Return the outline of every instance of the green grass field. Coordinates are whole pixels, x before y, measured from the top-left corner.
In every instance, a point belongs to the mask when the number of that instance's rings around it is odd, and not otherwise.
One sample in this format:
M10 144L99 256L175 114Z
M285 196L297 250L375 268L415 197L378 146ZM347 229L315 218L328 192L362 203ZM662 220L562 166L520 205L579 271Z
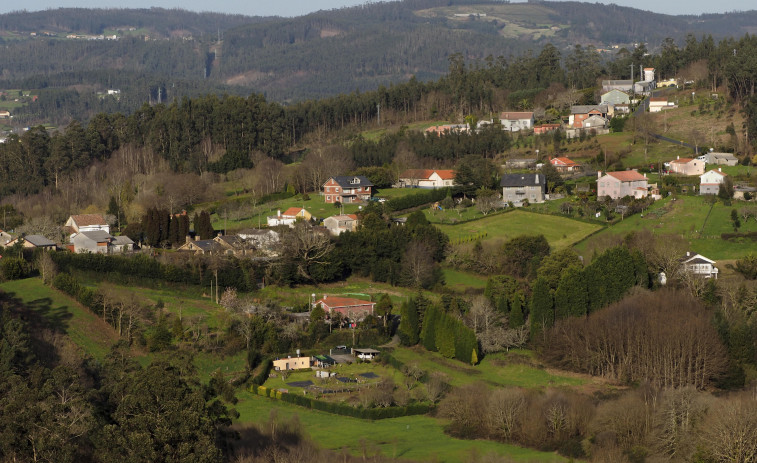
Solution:
M471 461L475 455L495 454L505 456L520 462L564 462L568 460L556 454L538 451L490 441L455 439L443 433L445 421L427 416L414 416L373 421L333 415L300 407L271 399L257 396L245 391L238 394L239 401L235 407L240 414L239 423L266 423L273 412L280 418L290 418L296 415L311 439L324 448L339 450L343 449L353 454L362 454L364 450L370 455L379 454L394 458L451 463Z
M53 330L57 330L68 337L84 351L97 359L102 360L118 337L115 331L107 324L90 311L67 296L43 284L41 278L30 278L26 279L10 281L0 284L0 289L9 297L19 301L42 316Z
M443 269L445 284L446 287L454 290L463 292L467 289L470 288L482 290L486 287L487 282L487 278L476 274L459 271L449 268Z
M476 236L486 233L485 240L497 239L506 240L522 235L536 235L543 234L553 248L558 249L572 245L601 228L601 226L557 216L538 214L519 210L508 213L495 215L462 224L452 225L441 224L437 226L448 235L453 243L457 241Z
M312 381L315 385L327 388L350 388L356 391L360 388L355 384L344 384L333 378L325 379L316 378L314 371L305 371L299 372L295 371L289 373L285 380L278 372L273 372L276 376L268 379L264 384L265 387L276 389L286 389L291 393L302 394L303 388L289 385L288 383L303 381ZM378 378L364 380L364 384L371 384L379 382L383 379L390 378L396 384L401 384L403 380L403 375L394 368L377 363L353 363L351 364L338 364L330 368L329 371L336 373L341 377L355 378L362 373L372 373L377 374ZM350 394L339 394L338 396L329 394L324 396L324 400L330 400L337 396L340 400L349 398Z
M712 208L702 196L679 196L675 199L668 198L658 201L644 213L644 217L638 214L619 222L576 246L580 253L589 247L593 240L603 240L608 235L624 235L634 230L647 229L657 235L672 234L681 236L690 244L691 250L716 260L735 259L757 251L757 242L747 241L738 243L725 241L720 238L720 234L734 232L730 216L732 210L751 205L750 203L734 201L729 207L718 201ZM742 224L740 232L757 232L757 221L752 218Z
M405 364L416 364L426 371L441 371L449 376L451 385L456 387L476 382L482 382L493 387L505 387L514 386L532 388L539 388L557 386L579 386L584 384L584 380L572 377L553 375L534 363L531 357L518 353L501 353L486 356L479 365L473 366L457 361L444 358L441 354L426 351L420 348L398 348L393 351L392 355Z

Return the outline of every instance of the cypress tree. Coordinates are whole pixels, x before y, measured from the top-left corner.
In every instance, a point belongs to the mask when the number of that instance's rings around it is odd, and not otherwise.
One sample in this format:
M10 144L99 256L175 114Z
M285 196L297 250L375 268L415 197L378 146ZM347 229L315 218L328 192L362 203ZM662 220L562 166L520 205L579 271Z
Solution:
M588 302L588 292L583 275L583 267L576 265L569 267L564 271L557 289L554 294L555 316L555 320L571 317L578 317L586 315Z
M411 300L402 304L400 311L401 320L398 331L402 344L408 346L412 346L417 344L419 340L418 313L413 300Z
M522 297L519 293L515 293L512 298L510 303L509 324L510 328L518 328L522 326L525 322L525 318L523 312L523 308Z
M530 307L530 330L532 338L553 324L554 320L553 300L548 281L544 277L539 277L534 284Z
M426 349L430 351L436 351L436 333L440 318L445 316L434 304L427 309L420 335L421 341Z
M437 334L435 341L436 348L445 358L454 358L456 353L455 344L455 333L452 324L452 319L448 316L443 316L439 321L437 329L435 330Z

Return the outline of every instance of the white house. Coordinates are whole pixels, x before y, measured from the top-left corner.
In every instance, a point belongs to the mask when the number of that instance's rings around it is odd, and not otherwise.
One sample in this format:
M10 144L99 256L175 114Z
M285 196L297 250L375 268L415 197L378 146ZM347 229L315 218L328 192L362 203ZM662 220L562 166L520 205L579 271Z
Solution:
M110 230L108 224L101 214L82 214L80 215L73 215L69 217L64 226L69 228L70 233L75 233L95 231L103 231L109 234Z
M714 264L716 262L699 254L694 254L688 251L682 262L685 271L706 278L712 278L717 279L719 269Z
M533 112L504 112L500 114L500 121L503 130L513 132L528 129L532 129L535 121Z
M454 186L455 182L455 171L447 169L408 169L400 175L399 183L401 187L428 188L434 189Z
M720 185L724 183L727 176L720 168L708 171L700 176L700 195L717 195L719 191Z
M283 225L287 225L291 228L297 220L309 220L313 217L308 211L303 208L291 207L282 213L279 209L276 216L271 216L267 217L267 225L270 227Z

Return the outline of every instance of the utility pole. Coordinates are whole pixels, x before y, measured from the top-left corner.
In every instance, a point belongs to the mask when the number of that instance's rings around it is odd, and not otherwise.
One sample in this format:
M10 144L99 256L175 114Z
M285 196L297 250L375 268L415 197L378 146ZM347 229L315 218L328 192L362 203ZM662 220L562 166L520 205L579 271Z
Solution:
M379 102L377 105L377 112L378 124L380 127L381 123L381 114L380 112L381 106Z

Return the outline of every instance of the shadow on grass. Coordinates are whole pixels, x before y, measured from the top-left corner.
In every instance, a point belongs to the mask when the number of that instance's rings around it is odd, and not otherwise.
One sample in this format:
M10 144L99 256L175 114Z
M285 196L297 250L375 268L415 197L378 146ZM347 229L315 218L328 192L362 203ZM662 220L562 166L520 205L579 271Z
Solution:
M65 306L53 307L53 301L49 298L40 298L27 303L17 297L14 292L0 292L0 304L2 311L20 319L27 325L33 350L38 358L48 365L55 365L61 360L56 346L54 342L56 337L64 335L68 332L69 324L72 315Z

